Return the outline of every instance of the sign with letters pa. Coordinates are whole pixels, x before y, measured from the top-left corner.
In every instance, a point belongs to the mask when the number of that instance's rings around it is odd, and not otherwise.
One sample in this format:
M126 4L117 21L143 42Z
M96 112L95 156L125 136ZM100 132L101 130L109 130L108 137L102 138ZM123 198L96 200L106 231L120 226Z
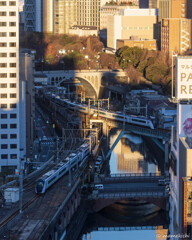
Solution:
M175 83L176 83L175 87L176 91L176 98L179 99L192 99L192 57L186 56L178 56L176 59L176 79Z

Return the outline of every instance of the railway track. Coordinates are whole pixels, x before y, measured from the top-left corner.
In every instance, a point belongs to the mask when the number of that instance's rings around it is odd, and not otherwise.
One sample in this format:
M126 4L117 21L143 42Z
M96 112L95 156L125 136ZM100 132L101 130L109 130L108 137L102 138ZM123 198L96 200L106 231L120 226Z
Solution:
M20 209L18 208L17 210L7 217L7 218L0 222L0 230L5 226L15 217L20 213ZM39 195L34 195L30 200L23 204L22 211L24 210L30 205L37 199L39 198Z

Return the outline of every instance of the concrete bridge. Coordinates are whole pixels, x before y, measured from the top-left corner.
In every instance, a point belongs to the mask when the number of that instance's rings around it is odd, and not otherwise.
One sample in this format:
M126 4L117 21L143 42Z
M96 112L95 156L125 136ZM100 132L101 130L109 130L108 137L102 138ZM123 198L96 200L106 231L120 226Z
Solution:
M168 208L169 189L167 189L167 186L159 185L159 180L163 180L165 176L159 176L155 174L117 174L119 175L105 177L100 179L96 184L102 184L104 189L98 189L93 191L91 195L87 196L89 200L95 200L94 210L99 211L105 207L110 205L118 201L132 199L137 199L152 203L153 203L163 209L167 210Z
M50 86L61 86L62 84L69 83L76 83L80 82L85 88L85 90L88 89L88 96L95 96L97 99L100 93L100 89L102 84L102 78L105 77L109 78L120 77L125 77L126 75L124 71L120 70L116 71L112 71L108 70L104 69L106 70L79 70L51 71L41 71L43 72L36 71L34 75L38 75L47 76L48 84Z

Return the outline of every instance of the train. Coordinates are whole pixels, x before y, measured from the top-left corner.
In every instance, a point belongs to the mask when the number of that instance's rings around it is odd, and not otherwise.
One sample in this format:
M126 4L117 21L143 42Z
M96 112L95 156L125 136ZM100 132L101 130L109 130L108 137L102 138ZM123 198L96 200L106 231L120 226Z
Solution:
M62 177L66 174L67 174L70 168L72 169L75 166L80 165L81 167L85 161L90 153L90 143L87 141L86 141L74 152L70 153L65 159L60 162L52 169L40 177L37 181L35 185L35 192L38 194L44 194L47 190L49 188Z
M123 112L119 111L116 112L112 111L102 108L100 108L99 111L99 116L108 119L113 120L130 123L131 124L149 128L154 129L157 127L153 118L149 118L142 116L128 115ZM98 115L98 111L97 107L93 106L90 106L90 109L88 109L88 105L82 103L72 102L68 99L61 98L58 96L54 94L52 94L52 101L54 98L54 101L58 104L62 106L65 104L69 110L70 109L73 110L74 108L80 112L87 113L89 113L88 112L94 116L94 115Z

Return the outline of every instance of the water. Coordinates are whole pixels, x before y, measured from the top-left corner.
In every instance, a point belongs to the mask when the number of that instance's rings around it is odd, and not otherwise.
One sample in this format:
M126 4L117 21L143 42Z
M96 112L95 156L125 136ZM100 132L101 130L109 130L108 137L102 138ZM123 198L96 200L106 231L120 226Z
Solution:
M118 143L115 148L111 155L110 162L110 170L111 174L118 173L155 173L160 174L161 171L159 170L156 158L155 157L149 150L149 149L143 139L139 136L132 134L126 134ZM118 130L110 139L110 146L111 148L113 144L117 137L119 133L119 131Z
M97 213L91 214L86 221L83 232L80 238L82 240L130 240L134 239L141 240L163 240L168 233L168 214L153 204L134 199L127 201L116 202ZM152 150L152 147L146 144L145 139L133 134L128 134L122 138L112 152L109 164L111 174L118 173L155 173L160 174L162 169L158 164L158 160ZM119 131L113 133L110 138L110 147L111 147L119 134Z

